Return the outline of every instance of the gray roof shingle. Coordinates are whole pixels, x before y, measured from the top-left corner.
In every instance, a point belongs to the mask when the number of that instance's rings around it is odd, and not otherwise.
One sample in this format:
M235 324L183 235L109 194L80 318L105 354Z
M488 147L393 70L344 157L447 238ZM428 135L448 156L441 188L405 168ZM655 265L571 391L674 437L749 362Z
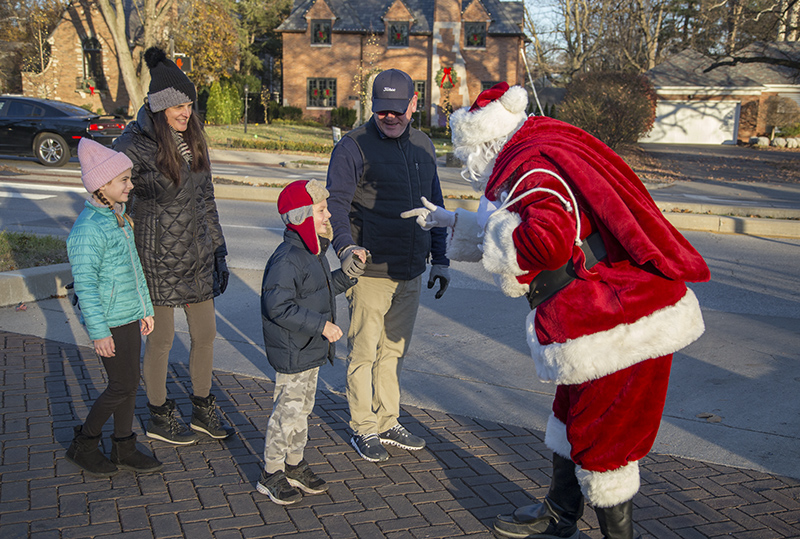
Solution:
M396 0L325 0L336 16L332 29L334 33L352 32L357 33L383 33L385 29L382 17ZM479 0L493 18L487 30L490 35L522 35L523 3L518 1ZM430 34L433 26L434 0L402 0L415 19L409 30L412 35L421 35ZM317 0L294 0L292 11L286 20L276 30L280 32L304 32L307 28L307 23L304 16Z
M753 88L765 85L800 84L800 70L789 67L765 63L741 63L731 66L720 66L706 73L705 70L717 61L696 51L687 49L648 71L646 75L656 87L697 87L729 89L734 88ZM783 42L763 43L759 42L748 46L732 56L744 58L762 56L800 61L800 42ZM731 58L722 58L723 61Z

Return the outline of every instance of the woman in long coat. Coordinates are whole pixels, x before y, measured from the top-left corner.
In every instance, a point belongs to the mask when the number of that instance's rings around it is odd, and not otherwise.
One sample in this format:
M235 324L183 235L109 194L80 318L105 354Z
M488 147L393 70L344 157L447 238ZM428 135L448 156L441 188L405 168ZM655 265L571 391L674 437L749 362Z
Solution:
M133 163L132 179L134 186L130 213L135 223L135 238L155 310L155 329L147 339L143 368L150 418L146 427L147 437L181 445L196 443L198 436L193 430L221 440L233 433L218 414L214 396L210 394L213 363L213 348L216 331L214 298L225 291L229 274L225 260L227 251L215 202L207 147L201 122L195 113L196 89L186 75L158 48L152 47L144 54L151 76L147 101L114 145L116 149L127 154ZM192 387L192 415L189 429L175 416L176 400L168 398L166 386L169 353L174 339L174 312L177 307L183 309L187 319L191 341L189 368Z

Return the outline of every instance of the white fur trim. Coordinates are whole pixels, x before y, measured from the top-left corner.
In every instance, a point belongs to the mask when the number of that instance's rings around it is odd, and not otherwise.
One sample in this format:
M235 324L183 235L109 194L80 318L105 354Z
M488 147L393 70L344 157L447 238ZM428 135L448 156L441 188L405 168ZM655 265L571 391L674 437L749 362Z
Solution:
M524 296L529 290L529 285L520 283L513 275L503 274L493 274L493 279L496 284L506 296L514 298Z
M512 236L514 231L522 222L521 217L516 213L505 210L498 210L491 214L486 223L483 246L483 265L490 273L503 274L522 275L526 272L520 268L516 260L517 251Z
M518 282L516 277L526 273L517 263L517 251L513 241L512 232L523 222L518 214L505 210L498 210L490 215L486 224L484 235L482 262L486 270L496 275L495 280L505 294L511 297L518 297L526 293L529 287Z
M571 459L571 445L567 438L566 425L559 420L551 413L546 427L545 436L545 445L555 453L566 459Z
M576 466L575 473L584 495L594 507L612 507L632 499L639 489L640 485L640 478L638 461L633 461L620 468L603 472L593 472L584 469L580 466Z
M638 461L633 461L618 469L604 472L596 472L588 471L576 465L576 474L583 494L592 504L598 507L610 507L631 499L639 489L640 482ZM545 436L545 445L555 453L566 459L571 459L571 445L567 438L566 425L551 414L548 420Z
M469 262L479 262L483 255L479 247L483 231L478 222L476 213L465 210L459 207L455 212L457 217L456 224L450 237L449 235L446 254L447 258L451 260Z
M577 384L600 378L645 360L662 356L676 352L698 339L704 331L704 324L698 300L691 289L687 289L687 293L676 303L661 309L630 324L621 324L609 330L584 336L561 343L555 343L544 346L539 343L535 331L535 309L527 316L526 329L528 342L538 375L544 381L551 381L561 384Z
M500 99L491 102L482 108L470 112L466 106L457 110L450 116L450 124L453 146L457 148L463 146L471 146L501 138L507 137L521 126L527 118L525 111L528 101L527 91L519 86L512 86Z

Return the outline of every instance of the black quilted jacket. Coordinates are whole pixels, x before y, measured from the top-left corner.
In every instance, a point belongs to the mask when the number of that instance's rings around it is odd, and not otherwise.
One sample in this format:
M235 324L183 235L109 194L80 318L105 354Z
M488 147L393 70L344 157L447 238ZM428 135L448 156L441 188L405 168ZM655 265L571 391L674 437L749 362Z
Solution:
M180 187L175 187L170 179L162 174L156 167L156 144L151 113L142 106L135 122L131 122L114 144L114 149L125 153L133 162L132 179L134 186L130 207L130 214L134 222L135 240L150 292L153 304L159 306L177 306L205 301L219 295L219 287L214 278L215 251L222 256L227 254L214 196L210 172L192 172L184 162Z

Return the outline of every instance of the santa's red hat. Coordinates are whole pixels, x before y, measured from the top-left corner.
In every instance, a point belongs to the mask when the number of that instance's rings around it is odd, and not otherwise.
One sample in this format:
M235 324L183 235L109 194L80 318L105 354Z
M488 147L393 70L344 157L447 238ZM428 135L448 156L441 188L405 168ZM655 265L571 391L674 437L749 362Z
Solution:
M288 184L279 195L277 203L280 216L287 228L294 230L299 234L304 243L311 253L317 255L321 249L313 218L313 205L328 199L329 193L322 183L316 180L300 180Z
M472 107L458 109L450 117L450 125L454 148L465 147L472 147L478 144L508 137L513 133L523 124L527 117L526 110L528 103L528 95L526 90L519 86L510 87L506 82L502 82L480 93Z

